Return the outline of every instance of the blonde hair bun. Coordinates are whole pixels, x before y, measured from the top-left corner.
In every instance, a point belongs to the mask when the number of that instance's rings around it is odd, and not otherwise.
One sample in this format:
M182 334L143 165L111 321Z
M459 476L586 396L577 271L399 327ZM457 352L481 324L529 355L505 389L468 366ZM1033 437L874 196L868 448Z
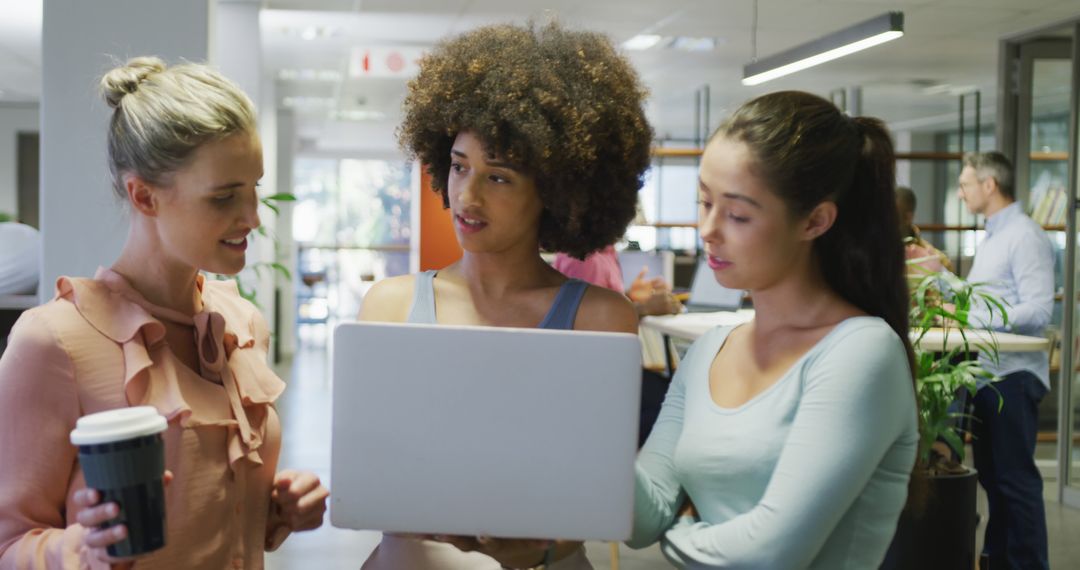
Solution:
M107 104L114 109L120 106L123 97L138 90L140 84L152 75L163 72L167 69L166 63L158 57L144 56L130 59L124 65L116 67L104 75L100 82L100 91Z
M197 148L206 142L223 139L235 133L257 134L256 117L253 104L240 88L213 68L197 63L179 63L168 67L159 57L135 57L104 75L99 82L102 96L112 109L108 133L108 154L114 189L120 199L126 199L124 174L135 174L152 184L164 184L172 173L185 166Z

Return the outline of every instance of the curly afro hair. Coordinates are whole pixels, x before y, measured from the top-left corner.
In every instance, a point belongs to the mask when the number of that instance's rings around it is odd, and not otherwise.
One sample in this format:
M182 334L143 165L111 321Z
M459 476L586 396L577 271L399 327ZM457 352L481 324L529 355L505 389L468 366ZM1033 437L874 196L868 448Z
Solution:
M398 135L403 150L426 165L434 188L449 207L447 188L451 148L458 132L469 131L478 136L488 150L534 178L543 209L538 242L543 250L564 252L579 259L620 239L636 213L637 195L650 162L650 146L653 134L642 107L647 94L629 62L616 52L610 41L602 34L567 30L554 23L542 27L505 24L479 28L442 43L420 61L420 74L410 82Z

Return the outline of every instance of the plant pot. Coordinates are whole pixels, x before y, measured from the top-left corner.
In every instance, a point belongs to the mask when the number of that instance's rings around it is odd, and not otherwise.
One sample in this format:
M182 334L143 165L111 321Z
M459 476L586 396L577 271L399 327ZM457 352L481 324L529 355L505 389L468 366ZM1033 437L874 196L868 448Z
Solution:
M937 475L928 478L925 505L920 513L914 513L905 508L900 517L895 535L881 567L882 570L969 570L976 567L975 536L977 524L976 500L977 492L977 472L972 468L968 473L956 475Z

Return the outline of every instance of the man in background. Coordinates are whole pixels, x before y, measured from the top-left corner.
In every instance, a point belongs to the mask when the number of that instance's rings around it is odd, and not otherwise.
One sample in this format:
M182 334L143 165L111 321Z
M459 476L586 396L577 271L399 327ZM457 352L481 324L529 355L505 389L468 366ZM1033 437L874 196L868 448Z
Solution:
M991 568L1048 569L1048 549L1042 479L1034 461L1039 403L1049 390L1049 366L1046 352L1001 352L997 363L981 356L981 366L1002 378L990 388L981 386L973 399L975 420L972 424L974 459L980 482L988 495L989 508L983 555ZM999 152L965 154L957 192L971 213L985 215L985 239L978 248L967 281L984 284L983 289L1007 302L1008 323L984 306L973 306L968 317L972 323L993 330L1040 336L1050 321L1054 299L1054 262L1052 245L1040 226L1026 216L1014 196L1014 171L1008 159Z

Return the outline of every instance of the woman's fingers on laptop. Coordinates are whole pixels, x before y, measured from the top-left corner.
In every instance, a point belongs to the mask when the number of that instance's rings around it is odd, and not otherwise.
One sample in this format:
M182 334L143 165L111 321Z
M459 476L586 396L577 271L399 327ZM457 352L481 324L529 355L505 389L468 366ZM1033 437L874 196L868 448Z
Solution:
M308 472L285 470L275 476L271 497L275 508L271 511L293 530L311 530L321 526L326 509L326 500L329 493L315 474Z
M477 538L472 536L450 535L433 535L429 537L433 540L450 544L463 551L468 552L480 549L480 544Z
M535 566L540 558L544 555L544 551L554 543L550 540L530 539L507 539L482 536L477 538L479 545L479 551L495 559L504 566L514 568Z

